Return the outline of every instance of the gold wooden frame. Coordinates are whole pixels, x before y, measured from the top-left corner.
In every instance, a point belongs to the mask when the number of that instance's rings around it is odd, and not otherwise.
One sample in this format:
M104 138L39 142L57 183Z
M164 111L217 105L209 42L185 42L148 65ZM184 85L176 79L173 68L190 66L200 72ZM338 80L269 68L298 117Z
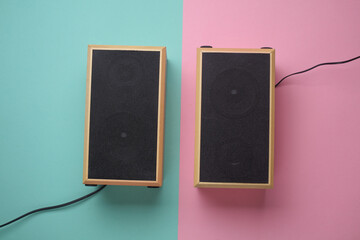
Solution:
M197 64L196 97L195 133L195 139L194 184L195 187L213 188L273 188L274 157L274 143L275 97L275 49L244 49L222 48L197 48ZM269 179L268 183L241 183L219 182L200 182L200 164L201 120L201 108L202 76L202 54L205 52L230 53L251 53L270 54L270 77L269 82L270 86L269 117Z
M84 156L83 179L83 184L98 185L119 185L142 186L148 186L159 187L162 185L163 177L163 156L164 134L165 99L166 79L166 47L131 46L98 45L89 45L88 48L87 71L86 92L85 124L84 145ZM146 51L156 51L160 52L159 71L158 109L157 138L156 181L142 180L126 180L104 179L90 179L88 176L89 138L90 116L91 97L92 63L92 58L93 50L123 50Z

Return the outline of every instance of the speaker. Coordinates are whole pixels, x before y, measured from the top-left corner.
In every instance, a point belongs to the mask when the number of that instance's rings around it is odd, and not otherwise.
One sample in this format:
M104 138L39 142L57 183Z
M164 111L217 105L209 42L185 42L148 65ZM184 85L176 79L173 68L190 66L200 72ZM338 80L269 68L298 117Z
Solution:
M165 86L166 64L166 47L158 47L108 46L102 45L88 45L88 53L85 124L83 183L87 185L129 185L158 187L162 185L163 172L163 145L164 123Z
M274 104L275 74L274 67L275 53L274 49L228 49L205 47L197 49L196 113L195 138L195 166L194 183L195 187L232 188L271 188L273 183L274 133Z

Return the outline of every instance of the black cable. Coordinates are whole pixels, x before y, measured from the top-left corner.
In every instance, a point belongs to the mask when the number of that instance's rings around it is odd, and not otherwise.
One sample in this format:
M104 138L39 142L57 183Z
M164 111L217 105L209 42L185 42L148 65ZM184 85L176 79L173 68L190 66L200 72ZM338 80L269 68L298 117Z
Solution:
M322 63L314 66L308 69L298 72L290 74L282 78L279 82L275 84L275 87L277 87L282 81L291 76L299 74L304 73L320 66L327 65L343 64L346 63L353 61L360 58L360 56L356 56L358 57L355 57L351 59L343 61L336 62L332 62Z
M4 227L21 219L29 215L33 214L37 212L44 211L48 210L55 209L67 206L75 203L90 197L95 194L99 192L107 186L105 185L103 185L96 190L84 196L66 203L60 204L58 205L41 208L31 211L4 224L0 225L0 228Z

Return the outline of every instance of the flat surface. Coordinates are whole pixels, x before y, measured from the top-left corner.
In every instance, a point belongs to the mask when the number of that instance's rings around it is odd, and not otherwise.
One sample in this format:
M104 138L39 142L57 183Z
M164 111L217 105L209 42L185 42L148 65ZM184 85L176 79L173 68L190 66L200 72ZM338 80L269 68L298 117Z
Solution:
M193 189L193 160L195 111L196 48L200 46L255 48L269 46L276 48L276 79L322 62L344 60L359 55L360 49L360 2L355 0L336 1L332 0L304 1L266 0L216 1L184 0L184 32L182 37L182 1L176 1L44 1L2 0L0 4L0 84L0 179L1 183L0 218L2 223L32 209L67 201L94 190L83 186L82 180L87 44L167 46L167 91L165 125L164 184L159 190L140 187L108 187L98 195L87 201L62 210L35 215L0 231L0 240L38 239L176 239L178 229L180 240L244 239L249 240L273 239L277 240L360 239L360 189L357 185L360 180L359 144L360 128L359 102L360 74L359 61L343 65L323 67L287 80L276 89L275 163L274 190L216 189ZM180 118L180 87L182 96L179 212L178 207L179 122ZM183 40L183 56L181 69L181 40Z
M1 113L0 126L0 224L5 222L33 209L69 201L93 191L93 187L85 187L82 182L87 52L88 44L146 46L167 46L167 93L165 117L164 178L163 186L158 189L142 187L109 186L96 196L84 202L62 209L34 215L8 227L0 230L0 240L39 239L85 239L89 240L110 239L128 239L133 240L156 239L170 240L177 239L179 139L182 19L182 1L97 1L93 0L63 1L33 0L35 1L1 0L0 5L0 109Z
M204 52L202 56L202 78L201 121L200 166L200 182L255 183L268 183L269 161L269 102L270 70L270 55L255 53L212 53Z
M303 1L297 0L293 1L279 0L269 1L237 0L216 1L184 0L183 37L181 131L179 213L179 240L195 239L200 240L273 240L360 239L360 189L357 185L360 181L359 141L360 131L360 93L360 60L345 65L327 66L285 80L275 91L275 129L274 188L266 190L230 189L197 189L193 187L195 112L196 48L209 44L215 48L257 48L269 46L275 48L276 80L288 74L305 69L322 62L345 60L360 55L360 33L359 29L360 15L360 2L351 0L339 1L331 0Z
M160 65L160 51L154 51L93 50L92 59L91 90L89 146L89 161L88 178L93 179L142 180L156 181L158 105L159 71Z

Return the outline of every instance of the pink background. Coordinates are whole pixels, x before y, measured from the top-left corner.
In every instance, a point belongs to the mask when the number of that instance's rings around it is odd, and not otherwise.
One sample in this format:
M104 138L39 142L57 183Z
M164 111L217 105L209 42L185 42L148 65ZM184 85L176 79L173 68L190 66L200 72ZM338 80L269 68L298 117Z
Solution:
M360 55L360 1L304 1L268 0L214 1L184 0L183 37L180 172L179 227L179 240L200 239L287 239L360 239L360 66L360 60L343 65L327 66L285 80L276 90L275 173L275 188L268 190L219 189L198 189L193 187L194 125L195 117L196 48L202 45L211 45L216 47L258 48L264 46L270 46L276 49L276 81L287 74L307 68L322 62L344 60Z

